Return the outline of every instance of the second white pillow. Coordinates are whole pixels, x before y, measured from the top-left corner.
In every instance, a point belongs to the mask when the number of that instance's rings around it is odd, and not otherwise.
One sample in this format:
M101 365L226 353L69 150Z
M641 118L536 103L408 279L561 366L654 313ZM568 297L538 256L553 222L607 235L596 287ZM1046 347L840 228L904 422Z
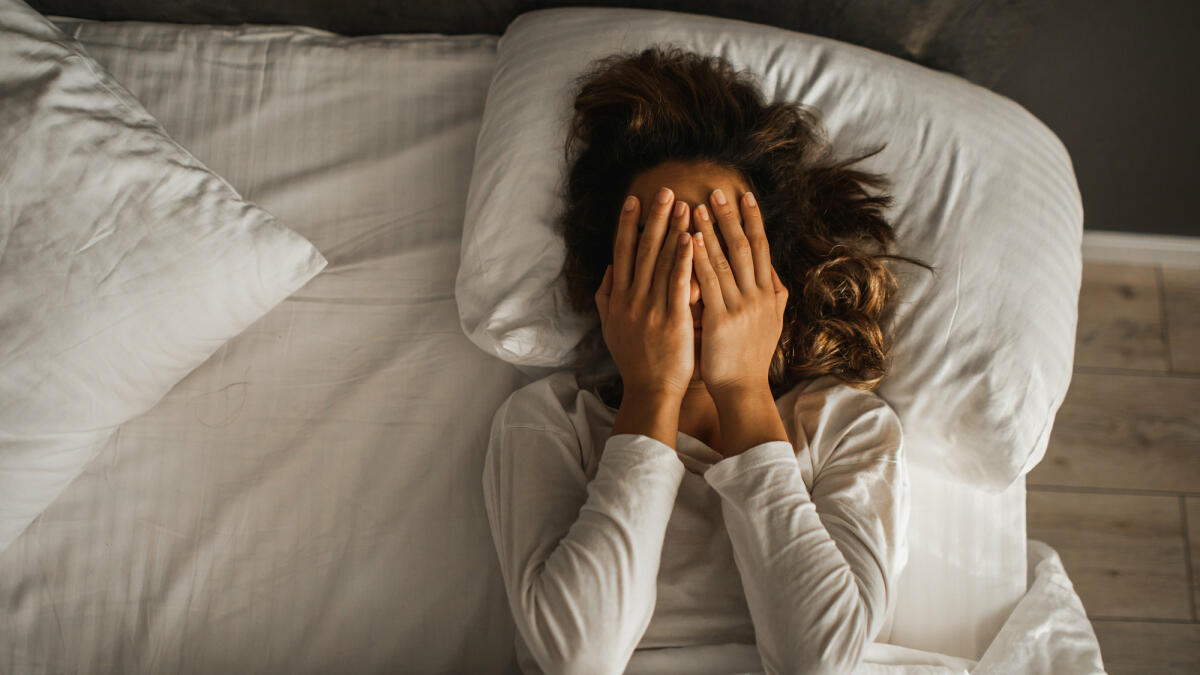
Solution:
M234 189L170 139L159 124L73 40L20 0L0 0L0 207L0 550L4 549L83 469L121 424L152 408L175 384L324 268L326 259L309 241L277 222L271 214L241 199Z

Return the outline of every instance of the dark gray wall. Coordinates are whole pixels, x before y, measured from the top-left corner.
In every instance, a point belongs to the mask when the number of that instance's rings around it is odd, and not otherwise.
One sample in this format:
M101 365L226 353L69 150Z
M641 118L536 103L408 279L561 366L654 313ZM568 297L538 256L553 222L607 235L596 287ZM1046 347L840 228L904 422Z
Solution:
M502 34L510 22L524 12L550 7L617 7L662 10L729 18L833 38L913 61L932 68L955 73L984 86L991 86L1007 64L1007 57L1035 23L1047 0L453 0L441 3L424 0L248 0L29 0L32 7L46 14L106 21L129 20L194 24L299 24L353 36L384 33Z
M1200 236L1200 218L1194 198L1200 194L1200 6L1199 0L1055 0L1033 27L1023 47L1012 55L1013 61L992 88L1020 103L1050 127L1062 140L1072 158L1084 206L1085 229Z
M1200 219L1192 213L1190 198L1200 185L1200 129L1197 124L1200 89L1200 0L476 0L435 4L423 0L169 0L27 0L35 9L50 14L106 20L125 19L190 23L295 23L348 34L406 32L497 33L520 12L547 6L587 5L645 7L736 18L844 40L954 73L1011 97L1041 119L1062 139L1072 157L1083 201L1086 229L1200 236Z

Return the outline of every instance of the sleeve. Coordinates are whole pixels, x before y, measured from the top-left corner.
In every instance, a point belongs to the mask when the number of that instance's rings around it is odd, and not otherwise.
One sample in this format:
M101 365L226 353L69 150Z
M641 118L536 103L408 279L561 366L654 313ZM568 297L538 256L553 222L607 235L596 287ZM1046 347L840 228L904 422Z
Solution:
M483 475L485 505L508 599L519 632L539 666L547 673L622 673L650 623L656 602L657 579L666 529L685 470L672 447L640 434L620 434L607 439L594 479L588 482L580 460L580 442L574 433L554 426L534 425L510 409L511 398L496 412Z
M902 459L902 429L894 412L886 404L859 415L843 433L837 434L836 446L813 480L811 495L804 482L792 444L781 440L764 443L717 463L703 475L722 498L722 511L746 596L765 673L849 673L857 666L865 649L881 630L896 587L894 577L907 555L906 533L909 515L908 478Z

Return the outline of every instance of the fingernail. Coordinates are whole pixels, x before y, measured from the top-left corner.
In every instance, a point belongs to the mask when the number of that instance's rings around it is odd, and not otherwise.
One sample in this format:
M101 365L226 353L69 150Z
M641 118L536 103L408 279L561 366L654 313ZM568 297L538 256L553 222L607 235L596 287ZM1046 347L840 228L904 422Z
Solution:
M708 220L708 214L707 209L705 205L702 204L697 207L697 212L699 216L702 220Z
M721 205L726 205L726 199L721 189L717 189L713 191L713 195L717 203Z
M665 187L662 187L657 195L657 199L659 203L665 204L669 202L671 198L671 193L669 189Z
M685 208L685 204L681 201L680 201L675 204L674 215L677 217L682 216Z
M747 205L752 207L756 206L756 201L752 192L745 192L745 200Z
M702 233L695 233L696 240L698 245L702 247L704 246L704 242L703 235Z
M623 210L627 212L632 211L635 205L635 197L632 195L628 195L626 199L623 206Z

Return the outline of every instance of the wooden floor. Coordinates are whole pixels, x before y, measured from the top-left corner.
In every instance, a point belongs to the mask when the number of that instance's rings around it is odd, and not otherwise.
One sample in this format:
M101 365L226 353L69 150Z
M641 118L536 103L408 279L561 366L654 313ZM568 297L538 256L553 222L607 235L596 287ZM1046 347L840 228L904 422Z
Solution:
M1028 535L1056 548L1094 626L1109 674L1200 673L1200 346L1200 268L1084 263L1073 377L1066 399L1059 410L1044 460L1027 477Z

